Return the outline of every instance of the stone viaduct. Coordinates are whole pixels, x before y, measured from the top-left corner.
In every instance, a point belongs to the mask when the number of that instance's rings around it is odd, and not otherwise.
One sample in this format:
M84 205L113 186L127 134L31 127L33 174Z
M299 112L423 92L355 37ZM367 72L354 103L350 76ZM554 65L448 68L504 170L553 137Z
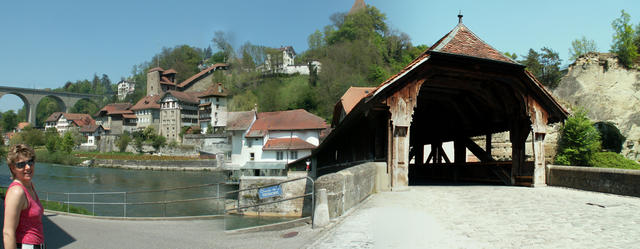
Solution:
M36 121L36 111L38 103L45 97L50 97L56 100L63 112L68 112L70 107L74 106L78 101L84 99L95 102L95 100L101 97L100 95L72 93L64 92L56 92L48 90L38 89L33 89L12 87L0 86L0 97L6 94L12 94L18 96L23 101L27 111L28 121L30 124L34 125Z

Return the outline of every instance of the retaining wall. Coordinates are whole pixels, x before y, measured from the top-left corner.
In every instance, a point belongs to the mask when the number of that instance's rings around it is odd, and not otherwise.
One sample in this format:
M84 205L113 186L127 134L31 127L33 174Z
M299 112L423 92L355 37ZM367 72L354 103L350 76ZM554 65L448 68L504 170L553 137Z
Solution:
M245 215L278 216L295 217L311 216L311 196L294 199L245 209L239 212ZM280 196L259 199L258 190L253 190L243 191L238 193L239 206L248 206L291 198L298 197L311 192L311 182L307 179L302 179L280 184L282 191L282 195ZM306 172L290 172L289 176L241 176L239 189L259 187L265 186L296 178L301 178L307 176ZM236 207L233 205L229 205L228 208Z
M92 163L95 165L105 167L125 168L144 169L197 169L208 168L212 169L217 168L217 160L179 160L181 161L173 160L169 160L165 161L161 160L126 160L104 159L97 159Z
M318 177L315 183L315 190L322 189L327 189L327 201L329 212L329 217L332 219L337 218L372 194L376 192L389 190L388 176L386 173L386 163L380 163L370 162L348 168L335 173L328 174Z
M640 197L640 170L632 170L608 168L581 167L571 166L567 166L547 165L547 184L553 186L559 186L585 190L631 196Z

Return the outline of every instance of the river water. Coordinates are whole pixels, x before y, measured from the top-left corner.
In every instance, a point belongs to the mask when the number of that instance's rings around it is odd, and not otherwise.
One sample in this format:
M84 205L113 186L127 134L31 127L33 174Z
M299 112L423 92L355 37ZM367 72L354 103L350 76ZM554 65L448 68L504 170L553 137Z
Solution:
M189 216L222 214L223 206L223 200L213 198L235 188L225 184L184 189L174 189L191 186L218 183L224 183L226 174L222 171L167 171L133 170L69 166L45 163L37 163L33 180L40 199L45 200L79 202L73 205L84 208L101 216L153 217L172 216ZM11 182L9 170L5 167L0 173L0 186L8 186ZM138 191L167 190L152 192L140 192ZM209 198L202 200L189 200L196 198ZM91 202L96 204L84 204L80 202ZM96 194L76 194L78 193L98 193ZM170 203L152 203L168 201ZM99 194L105 192L110 194Z
M214 198L218 196L224 196L226 191L237 190L237 185L216 184L226 182L226 171L161 171L69 166L37 162L33 181L40 199L60 202L71 201L73 206L81 207L99 216L132 217L169 217L192 216L219 215L224 214L224 198ZM225 229L235 229L290 220L292 218L264 217L250 217L231 215L225 215ZM11 182L10 174L5 162L2 160L0 170L0 186L7 187ZM175 188L214 184L215 185L180 189ZM229 201L238 198L229 194L225 200Z

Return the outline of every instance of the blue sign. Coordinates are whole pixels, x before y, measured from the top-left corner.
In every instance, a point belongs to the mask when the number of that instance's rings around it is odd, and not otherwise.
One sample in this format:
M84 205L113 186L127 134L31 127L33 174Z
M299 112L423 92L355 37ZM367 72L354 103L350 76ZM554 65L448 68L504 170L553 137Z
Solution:
M282 194L282 189L280 185L276 185L274 186L267 187L263 188L260 188L258 192L259 194L259 198L262 199L272 197L281 196Z

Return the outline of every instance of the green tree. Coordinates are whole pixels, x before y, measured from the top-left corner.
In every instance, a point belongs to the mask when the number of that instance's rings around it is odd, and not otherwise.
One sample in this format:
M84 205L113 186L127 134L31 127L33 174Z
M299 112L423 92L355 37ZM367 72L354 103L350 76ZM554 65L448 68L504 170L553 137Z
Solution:
M51 127L45 130L45 139L46 143L45 146L48 152L51 153L57 151L60 138L60 137L55 127Z
M2 137L0 137L0 160L5 160L5 158L7 154L6 150L5 149L4 142L4 138Z
M613 43L611 47L611 52L615 53L620 61L621 64L628 68L632 67L634 61L638 56L638 48L634 42L636 38L636 35L632 25L630 23L630 15L623 10L621 10L621 16L612 22L612 27L614 31L613 39Z
M215 31L213 39L212 37L212 41L216 46L221 53L222 51L223 61L220 62L230 62L234 57L235 59L235 54L233 48L231 44L232 36L230 33L228 33L221 31ZM214 57L216 56L214 53Z
M214 130L210 123L207 123L206 135L207 134L213 134L213 130Z
M570 61L574 61L580 56L586 54L590 52L597 52L597 46L594 40L589 40L584 36L581 37L583 38L573 40L571 43L571 47L569 50L570 57Z
M517 58L518 57L516 53L504 52L504 56L505 55L515 61Z
M11 144L25 143L31 146L32 147L40 146L45 144L45 139L44 135L42 131L34 128L30 125L28 125L19 133L15 135L14 136L11 141Z
M530 71L544 86L554 89L558 85L561 78L562 74L559 67L561 63L558 53L547 47L543 47L540 53L532 49L530 49L527 55L525 55L523 60L519 61L522 64L526 66L526 69Z
M63 153L69 154L71 153L74 147L75 143L74 144L73 134L70 132L65 132L62 139L60 146L60 151L65 152Z
M142 153L143 152L144 138L140 136L134 136L134 147L138 153Z
M17 126L18 122L18 117L16 113L12 110L7 110L9 111L4 112L1 117L0 120L0 128L4 131L8 132L13 130Z
M122 134L116 142L116 144L120 152L125 152L127 147L129 144L131 140L131 138L128 132L126 132Z
M153 139L152 140L152 145L156 152L157 151L166 145L166 139L164 136L158 135L154 135Z
M566 120L560 131L560 137L558 143L557 154L555 160L555 164L565 165L588 166L591 158L594 154L600 150L600 138L599 133L587 116L585 110L578 110Z

